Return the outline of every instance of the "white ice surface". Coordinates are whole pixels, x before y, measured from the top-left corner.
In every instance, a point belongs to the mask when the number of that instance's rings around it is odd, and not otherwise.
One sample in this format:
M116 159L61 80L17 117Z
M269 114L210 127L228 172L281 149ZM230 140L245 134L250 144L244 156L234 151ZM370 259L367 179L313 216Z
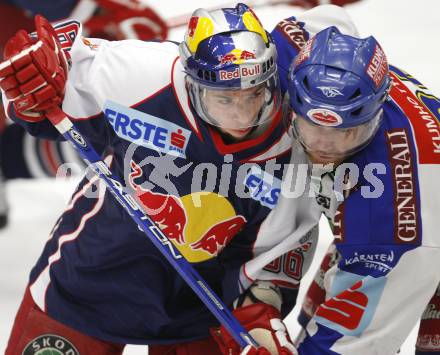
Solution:
M7 190L11 204L10 223L8 227L0 232L0 353L3 353L14 317L27 282L29 272L39 255L50 231L57 218L62 211L74 186L74 182L56 181L49 179L29 181L15 181L8 183ZM390 62L406 70L431 89L434 94L440 95L440 70L438 64L440 56L440 0L364 0L359 3L346 7L363 36L373 34L380 41L388 56ZM160 6L160 11L165 18L188 13L196 7L210 7L225 4L230 2L216 0L204 1L188 0L184 1L162 0L159 5L151 1L155 7ZM270 29L278 20L298 13L301 9L283 6L268 8L258 7L256 11L266 28ZM318 251L321 256L332 239L327 225L323 222L321 230L321 240ZM415 329L402 348L401 355L414 354ZM289 330L294 336L299 329L296 323L296 312L292 312L287 321ZM123 354L148 354L145 346L128 346ZM175 40L182 39L183 29L178 29L171 32L170 37ZM305 280L306 284L318 266L315 261Z

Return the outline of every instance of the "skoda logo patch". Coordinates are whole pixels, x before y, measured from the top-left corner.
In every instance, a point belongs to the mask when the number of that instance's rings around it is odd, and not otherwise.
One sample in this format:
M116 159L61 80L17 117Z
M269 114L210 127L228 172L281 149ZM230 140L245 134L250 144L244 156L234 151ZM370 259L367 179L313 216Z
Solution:
M22 355L81 355L78 351L69 341L62 337L55 335L49 334L45 334L34 339L28 343L22 353Z
M72 128L69 130L69 134L73 139L73 140L83 147L86 147L86 143L84 139L81 134Z

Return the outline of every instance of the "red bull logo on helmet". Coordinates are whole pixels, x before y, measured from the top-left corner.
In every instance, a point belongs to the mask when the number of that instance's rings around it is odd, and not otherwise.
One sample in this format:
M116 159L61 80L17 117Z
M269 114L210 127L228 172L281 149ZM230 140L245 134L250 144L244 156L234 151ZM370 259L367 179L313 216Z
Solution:
M198 23L199 17L197 16L192 16L188 24L188 36L193 38L195 33L196 28Z
M212 36L214 33L214 24L212 20L206 17L192 16L188 24L187 34L185 39L189 49L192 53L196 52L199 44L205 39Z
M221 65L230 64L228 63L235 64L241 64L245 61L251 59L256 59L256 55L250 51L237 49L234 49L228 53L224 55L219 57L219 61Z
M249 8L248 11L243 14L243 22L245 26L249 31L254 32L260 34L266 44L268 43L268 38L266 32L263 27L260 21L253 11Z
M329 126L331 127L338 126L343 123L343 121L341 117L336 113L330 110L324 109L312 109L307 112L307 114L308 118L317 124L323 126Z
M261 67L259 63L250 67L237 67L231 71L224 70L220 70L219 73L219 79L223 81L231 80L249 77L260 75L261 71Z

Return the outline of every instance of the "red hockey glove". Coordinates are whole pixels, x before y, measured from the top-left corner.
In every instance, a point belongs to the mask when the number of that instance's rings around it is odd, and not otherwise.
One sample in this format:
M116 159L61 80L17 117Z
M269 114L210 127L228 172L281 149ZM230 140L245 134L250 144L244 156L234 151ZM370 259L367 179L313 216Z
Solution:
M360 0L332 0L328 1L318 0L292 0L289 5L296 6L307 8L311 8L319 5L326 4L331 4L341 6L359 1Z
M37 122L44 119L44 112L61 104L63 100L67 75L67 60L52 26L44 17L37 15L35 20L37 39L33 39L22 29L5 44L4 57L5 61L0 64L0 86L4 91L8 99L12 101L17 114L24 120L32 122Z
M265 303L257 303L235 309L233 313L239 321L249 332L259 344L261 347L256 349L249 346L242 350L238 344L232 337L224 327L217 328L211 330L211 334L219 346L222 353L226 355L237 355L241 354L264 355L274 354L287 355L295 355L297 352L288 334L285 326L280 318L280 312L274 307Z
M165 23L155 11L136 0L95 0L99 7L98 13L94 16L84 23L84 29L88 37L104 38L110 40L136 39L145 40L150 40L154 39L161 40L167 39L168 29Z

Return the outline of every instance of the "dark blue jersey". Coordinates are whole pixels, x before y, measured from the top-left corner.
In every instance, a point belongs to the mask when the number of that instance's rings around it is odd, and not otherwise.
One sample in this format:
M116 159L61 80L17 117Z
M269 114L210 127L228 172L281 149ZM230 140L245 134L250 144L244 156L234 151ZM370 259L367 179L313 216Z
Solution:
M108 160L113 170L123 179L153 219L220 296L229 304L238 294L238 267L253 256L253 247L260 224L277 202L282 174L282 168L271 169L266 167L266 162L281 164L288 162L291 147L289 135L279 112L263 134L239 143L226 143L218 131L197 117L190 105L184 79L185 75L174 43L83 41L74 35L78 25L73 22L58 27L58 31L66 31L66 43L74 45L70 51L72 61L63 109L75 122L79 129ZM79 185L66 209L59 219L30 277L31 292L36 303L52 317L91 336L119 343L174 343L207 336L209 328L217 322L110 194L97 185L97 179L85 177ZM35 136L59 139L58 133L46 122L26 125L26 129Z

